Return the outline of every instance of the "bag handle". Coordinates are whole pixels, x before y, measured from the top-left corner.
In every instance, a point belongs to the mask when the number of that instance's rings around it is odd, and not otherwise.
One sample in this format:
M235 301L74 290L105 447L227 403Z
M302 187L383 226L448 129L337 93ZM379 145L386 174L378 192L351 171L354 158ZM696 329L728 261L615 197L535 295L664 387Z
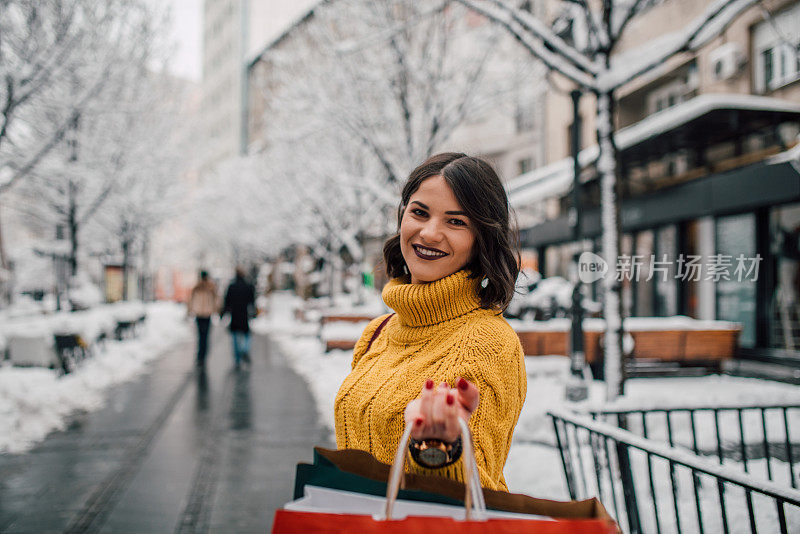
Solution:
M459 422L461 429L463 451L462 452L464 470L465 490L465 520L483 520L486 509L483 492L480 482L470 431L466 422L459 417ZM393 509L399 490L401 478L405 470L406 458L406 451L411 433L412 426L410 422L406 427L400 441L390 472L387 486L386 505L383 520L391 520Z

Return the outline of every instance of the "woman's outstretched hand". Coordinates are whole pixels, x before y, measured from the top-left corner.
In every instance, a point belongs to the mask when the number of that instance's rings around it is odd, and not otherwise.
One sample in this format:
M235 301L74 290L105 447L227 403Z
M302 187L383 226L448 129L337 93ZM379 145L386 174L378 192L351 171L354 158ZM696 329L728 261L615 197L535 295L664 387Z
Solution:
M410 402L405 410L405 418L406 424L412 424L412 437L417 440L430 439L437 439L447 442L454 442L461 433L458 417L466 421L477 408L479 403L479 392L477 386L463 378L459 378L456 382L456 389L443 382L437 388L432 380L427 380L420 397Z

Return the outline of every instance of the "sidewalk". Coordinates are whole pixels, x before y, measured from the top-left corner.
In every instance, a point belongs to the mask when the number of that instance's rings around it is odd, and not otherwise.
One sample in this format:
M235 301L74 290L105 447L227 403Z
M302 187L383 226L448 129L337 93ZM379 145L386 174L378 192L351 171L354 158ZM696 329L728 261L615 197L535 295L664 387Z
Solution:
M219 327L212 332L208 371L199 375L193 368L194 345L185 345L153 362L151 373L111 391L105 409L77 416L66 431L54 433L28 454L0 456L0 532L17 533L74 532L269 532L274 510L291 498L295 465L311 459L312 444L330 445L327 431L319 424L311 395L302 379L291 370L265 337L254 335L251 371L233 372L229 334Z

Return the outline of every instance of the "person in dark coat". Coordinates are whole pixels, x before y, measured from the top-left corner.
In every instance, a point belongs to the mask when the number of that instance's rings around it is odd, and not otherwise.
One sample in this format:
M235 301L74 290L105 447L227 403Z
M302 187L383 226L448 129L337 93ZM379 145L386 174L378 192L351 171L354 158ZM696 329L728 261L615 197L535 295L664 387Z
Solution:
M221 319L226 313L230 314L230 323L229 328L232 337L234 361L236 368L240 367L242 361L249 363L250 339L249 318L254 315L255 307L255 290L252 284L246 281L244 271L241 267L237 267L235 277L227 289L224 301L224 306L220 314Z

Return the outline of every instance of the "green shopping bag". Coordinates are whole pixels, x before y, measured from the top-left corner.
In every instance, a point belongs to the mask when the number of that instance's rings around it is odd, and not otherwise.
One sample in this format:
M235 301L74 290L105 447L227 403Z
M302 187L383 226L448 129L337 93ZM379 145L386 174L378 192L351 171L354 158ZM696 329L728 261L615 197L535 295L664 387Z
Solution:
M313 464L298 464L296 470L294 494L293 499L299 499L303 497L307 485L354 492L381 497L386 495L390 466L379 462L372 456L364 451L356 450L331 450L315 447ZM398 499L463 506L463 499L451 497L437 493L415 489L399 489Z

